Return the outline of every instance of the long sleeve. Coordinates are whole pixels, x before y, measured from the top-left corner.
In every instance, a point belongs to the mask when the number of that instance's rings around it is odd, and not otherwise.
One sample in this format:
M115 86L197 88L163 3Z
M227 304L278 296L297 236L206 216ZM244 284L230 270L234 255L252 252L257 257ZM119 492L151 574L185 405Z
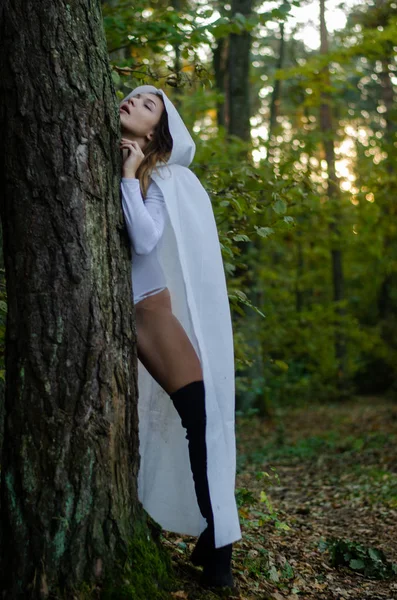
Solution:
M126 178L122 178L121 182L122 202L123 211L128 232L132 245L136 254L141 255L150 253L154 248L160 239L164 230L166 215L166 208L163 196L159 187L152 181L149 187L146 199L144 202L141 193L138 179Z

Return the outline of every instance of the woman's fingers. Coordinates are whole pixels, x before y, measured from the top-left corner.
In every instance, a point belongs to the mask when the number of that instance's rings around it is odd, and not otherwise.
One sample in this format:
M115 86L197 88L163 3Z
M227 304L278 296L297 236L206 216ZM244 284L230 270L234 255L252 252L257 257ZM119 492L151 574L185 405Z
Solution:
M121 144L128 145L132 146L133 147L138 150L139 149L140 151L140 147L138 143L139 142L129 140L124 138L121 139Z
M144 155L142 151L138 148L138 149L133 146L129 144L121 144L120 147L120 149L125 149L127 150L135 156L144 157Z
M139 146L138 142L122 138L120 145L120 149L122 153L123 171L123 176L128 177L135 177L136 172L144 159L144 154Z
M120 147L122 149L127 149L137 155L143 157L144 155L142 151L137 142L132 142L127 140L121 142Z
M139 149L139 144L138 146L136 142L132 142L128 140L122 140L120 145L132 147L135 149Z

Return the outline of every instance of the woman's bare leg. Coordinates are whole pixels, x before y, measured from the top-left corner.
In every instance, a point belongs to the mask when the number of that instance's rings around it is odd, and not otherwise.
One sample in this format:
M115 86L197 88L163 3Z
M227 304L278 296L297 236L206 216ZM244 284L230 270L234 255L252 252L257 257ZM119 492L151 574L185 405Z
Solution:
M170 296L168 290L164 290L139 302L136 306L136 315L138 346L138 354L139 358L148 371L167 393L171 394L182 387L194 381L203 380L203 375L201 365L195 350L182 326L172 312Z

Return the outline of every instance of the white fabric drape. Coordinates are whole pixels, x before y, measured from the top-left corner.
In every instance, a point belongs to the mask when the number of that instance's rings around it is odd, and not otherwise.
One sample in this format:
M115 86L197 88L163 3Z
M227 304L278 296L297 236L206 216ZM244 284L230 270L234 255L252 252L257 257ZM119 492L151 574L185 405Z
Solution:
M187 168L194 156L195 145L178 112L163 91L150 86L139 86L128 97L141 93L161 93L167 112L173 143L173 149L167 165L159 167L151 176L163 193L168 213L168 218L158 248L158 254L170 292L173 312L181 323L195 348L202 365L206 395L206 417L207 471L214 521L216 546L220 547L240 539L241 533L234 494L236 461L235 442L235 403L233 342L230 311L217 229L210 199L196 176ZM138 380L139 392L138 408L141 463L138 482L139 497L146 511L165 529L197 536L206 526L197 504L189 461L187 441L178 415L169 397L139 362Z

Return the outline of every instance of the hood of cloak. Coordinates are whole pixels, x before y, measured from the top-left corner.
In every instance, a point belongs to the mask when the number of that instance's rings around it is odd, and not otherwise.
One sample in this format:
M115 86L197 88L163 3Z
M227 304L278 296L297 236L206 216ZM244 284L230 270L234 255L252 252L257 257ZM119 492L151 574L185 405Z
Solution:
M144 85L136 88L123 99L122 103L127 101L132 97L138 94L160 94L163 100L168 119L169 130L173 141L173 146L171 154L167 162L170 165L175 164L187 167L190 165L194 158L196 146L178 111L162 90L150 85Z

